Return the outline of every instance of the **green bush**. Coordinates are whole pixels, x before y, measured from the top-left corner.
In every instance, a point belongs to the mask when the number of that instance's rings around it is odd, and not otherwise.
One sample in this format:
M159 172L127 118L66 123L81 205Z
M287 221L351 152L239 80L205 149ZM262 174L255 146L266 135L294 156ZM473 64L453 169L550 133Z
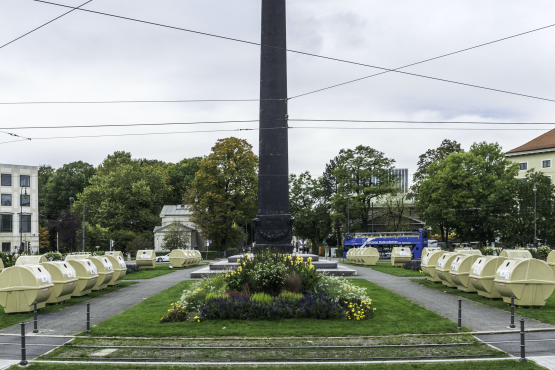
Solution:
M212 300L210 299L226 298L230 298L228 297L230 296L225 293L215 292L211 292L206 296L205 301Z
M482 255L487 256L493 256L496 251L494 248L490 247L487 247L482 250Z
M268 304L272 303L275 299L274 297L268 294L264 293L256 293L252 295L250 299L257 302Z
M211 293L224 293L227 287L227 285L222 275L217 275L200 281L192 287L192 290L188 290L184 292L179 303L182 306L189 312L198 312L201 308L206 300L206 297Z
M551 248L547 246L540 246L542 247L538 247L536 251L536 256L534 256L534 258L542 260L546 260L548 256L551 251Z
M350 303L355 303L360 304L362 301L371 302L371 299L367 296L364 288L353 286L348 281L332 276L326 275L322 275L320 280L314 289L314 293L324 295L339 301L347 301Z
M0 253L0 257L3 263L5 268L13 266L15 264L15 260L17 260L12 256L5 254L7 253L1 252Z
M63 260L62 256L60 253L54 252L49 252L43 255L49 261L59 261Z
M284 299L289 299L293 301L298 301L302 299L303 297L303 295L299 293L294 293L287 291L285 291L281 293L279 297L286 298Z

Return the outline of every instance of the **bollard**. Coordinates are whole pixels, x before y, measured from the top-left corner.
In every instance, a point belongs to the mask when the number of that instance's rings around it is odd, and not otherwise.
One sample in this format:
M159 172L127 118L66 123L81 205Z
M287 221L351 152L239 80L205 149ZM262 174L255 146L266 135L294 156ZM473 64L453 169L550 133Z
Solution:
M522 318L521 317L520 324L520 333L521 345L520 343L521 351L521 356L519 360L520 361L526 361L525 350L525 337L524 324L525 320Z
M87 302L87 316L86 329L86 333L90 333L90 302Z
M462 330L462 324L461 326L462 318L462 298L459 298L458 301L458 330Z
M21 358L20 365L22 366L26 366L28 363L26 359L25 337L25 322L22 322L20 323L21 327Z
M38 326L37 309L37 303L35 300L34 305L34 328L33 333L38 333Z
M516 327L514 321L514 307L515 309L514 302L514 295L512 295L511 298L511 321L510 328L514 328Z

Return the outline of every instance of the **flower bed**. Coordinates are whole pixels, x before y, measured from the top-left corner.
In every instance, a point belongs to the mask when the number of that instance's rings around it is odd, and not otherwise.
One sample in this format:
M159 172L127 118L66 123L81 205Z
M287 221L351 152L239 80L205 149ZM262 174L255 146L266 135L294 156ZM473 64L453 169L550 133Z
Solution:
M161 318L161 322L215 320L220 319L257 320L290 319L296 318L366 320L374 317L375 309L371 307L371 299L367 296L364 288L354 286L345 280L318 273L309 258L305 261L299 256L295 257L267 252L262 252L252 259L247 254L238 267L233 271L203 280L194 285L192 289L184 292L180 301L172 305L167 316Z

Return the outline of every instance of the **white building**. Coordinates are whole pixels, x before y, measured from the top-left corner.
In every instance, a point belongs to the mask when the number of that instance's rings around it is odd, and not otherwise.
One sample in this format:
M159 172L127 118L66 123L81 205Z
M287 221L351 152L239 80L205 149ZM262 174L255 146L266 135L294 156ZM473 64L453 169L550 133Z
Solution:
M0 240L2 252L14 253L17 250L27 254L37 254L39 250L38 185L38 166L27 166L0 164ZM24 245L20 249L20 242Z
M205 244L205 240L201 236L197 229L196 225L192 220L192 212L182 205L165 205L161 211L160 216L162 219L162 225L154 227L154 241L155 251L164 251L164 238L171 225L174 224L181 228L185 231L189 233L190 247L192 249L200 249Z

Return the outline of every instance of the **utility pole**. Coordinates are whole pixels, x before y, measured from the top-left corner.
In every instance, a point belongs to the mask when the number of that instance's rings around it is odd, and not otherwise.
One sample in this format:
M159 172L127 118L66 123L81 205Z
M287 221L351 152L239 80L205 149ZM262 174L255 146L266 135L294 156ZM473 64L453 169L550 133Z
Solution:
M82 231L82 252L85 252L85 203L83 203L83 214Z
M374 207L373 202L371 202L372 214L372 232L374 232Z

